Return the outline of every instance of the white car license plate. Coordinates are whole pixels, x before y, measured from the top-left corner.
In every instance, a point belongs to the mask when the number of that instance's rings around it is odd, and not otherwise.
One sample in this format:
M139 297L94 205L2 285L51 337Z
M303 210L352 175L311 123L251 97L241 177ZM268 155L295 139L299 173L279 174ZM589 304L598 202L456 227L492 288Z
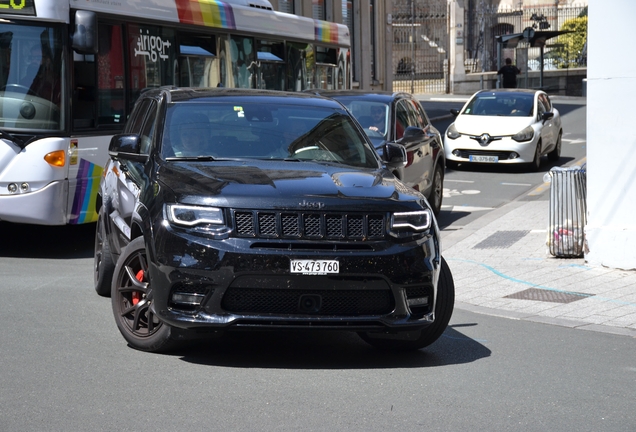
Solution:
M469 155L469 160L472 162L496 163L498 162L498 156L487 156L473 155Z
M294 260L292 259L290 263L290 272L310 275L333 274L339 273L339 262L336 260Z

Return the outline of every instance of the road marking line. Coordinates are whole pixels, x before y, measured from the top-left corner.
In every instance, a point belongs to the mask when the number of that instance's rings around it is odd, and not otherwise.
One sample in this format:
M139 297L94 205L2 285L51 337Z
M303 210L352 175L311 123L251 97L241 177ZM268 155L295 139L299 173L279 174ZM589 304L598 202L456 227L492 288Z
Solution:
M475 181L465 180L446 179L445 179L443 180L447 183L449 182L464 183L475 183Z
M518 183L508 183L502 182L501 185L516 186L524 186L529 187L527 186L532 186L532 184Z

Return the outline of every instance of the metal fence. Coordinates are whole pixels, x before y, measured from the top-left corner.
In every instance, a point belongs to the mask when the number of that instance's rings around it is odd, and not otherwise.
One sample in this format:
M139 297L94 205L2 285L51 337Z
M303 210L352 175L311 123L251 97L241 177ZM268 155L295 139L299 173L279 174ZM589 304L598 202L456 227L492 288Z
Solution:
M448 72L448 59L449 37L448 31L449 7L446 2L420 1L411 0L407 1L397 0L393 7L392 23L393 35L393 53L392 64L394 73L393 86L393 91L407 91L413 93L447 93L449 89Z
M497 5L491 5L487 0L468 0L464 18L465 28L465 68L467 72L497 71L501 61L497 53L497 36L516 33L522 33L524 29L530 27L538 31L555 31L571 28L573 20L587 15L587 6L556 6L537 8L523 8L500 11ZM587 66L587 44L579 44L575 53L570 44L564 43L563 35L549 39L546 43L544 55L544 70ZM540 48L531 48L521 47L517 49L504 50L502 58L510 57L523 71L527 63L529 70L538 70L540 66ZM579 35L585 40L586 35Z

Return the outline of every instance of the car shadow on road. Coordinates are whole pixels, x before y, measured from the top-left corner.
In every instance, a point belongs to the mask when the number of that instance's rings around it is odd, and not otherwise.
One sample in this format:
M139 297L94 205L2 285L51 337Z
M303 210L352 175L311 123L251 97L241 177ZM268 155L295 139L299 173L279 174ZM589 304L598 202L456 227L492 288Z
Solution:
M316 331L312 332L264 332L252 331L229 333L220 339L191 346L183 351L174 353L186 362L200 365L245 368L298 369L358 369L435 367L456 364L470 363L490 356L491 351L479 342L462 334L455 327L478 325L472 323L456 325L448 327L442 337L429 347L416 351L385 351L373 348L365 343L353 332Z
M58 259L92 258L94 254L95 223L77 225L55 226L48 226L21 224L16 224L8 222L0 222L0 257Z

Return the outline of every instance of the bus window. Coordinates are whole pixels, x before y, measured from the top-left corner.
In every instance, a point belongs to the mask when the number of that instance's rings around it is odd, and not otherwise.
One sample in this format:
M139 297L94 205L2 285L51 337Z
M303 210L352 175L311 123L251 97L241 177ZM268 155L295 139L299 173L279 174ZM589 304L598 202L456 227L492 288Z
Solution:
M343 49L339 49L338 62L338 66L336 70L336 74L335 81L337 89L345 89L349 88L347 77L346 63L346 59L347 51Z
M231 36L229 41L230 51L231 66L234 84L235 88L253 88L254 75L255 69L255 56L253 39L248 37Z
M74 52L74 61L73 122L74 128L78 129L102 127L120 127L125 121L124 113L125 109L123 36L121 27L116 25L99 24L99 53L95 55L82 55Z
M256 74L256 87L263 89L285 90L285 48L283 42L276 42L260 40L257 43L257 52L258 68Z
M177 45L175 39L175 32L171 29L147 25L127 24L129 55L129 83L131 94L128 106L131 110L142 89L176 84L175 70Z
M294 91L300 91L315 87L314 82L314 76L315 64L313 52L313 45L304 43L287 43L287 90Z
M216 36L207 36L203 37L187 35L180 35L179 38L180 45L179 50L179 85L186 87L216 87L220 81L219 64L216 53Z
M63 66L63 48L64 40L61 26L57 27L46 25L19 25L3 21L0 25L0 105L2 105L2 115L0 121L0 127L20 129L59 130L63 127L64 102L61 98L64 93Z

